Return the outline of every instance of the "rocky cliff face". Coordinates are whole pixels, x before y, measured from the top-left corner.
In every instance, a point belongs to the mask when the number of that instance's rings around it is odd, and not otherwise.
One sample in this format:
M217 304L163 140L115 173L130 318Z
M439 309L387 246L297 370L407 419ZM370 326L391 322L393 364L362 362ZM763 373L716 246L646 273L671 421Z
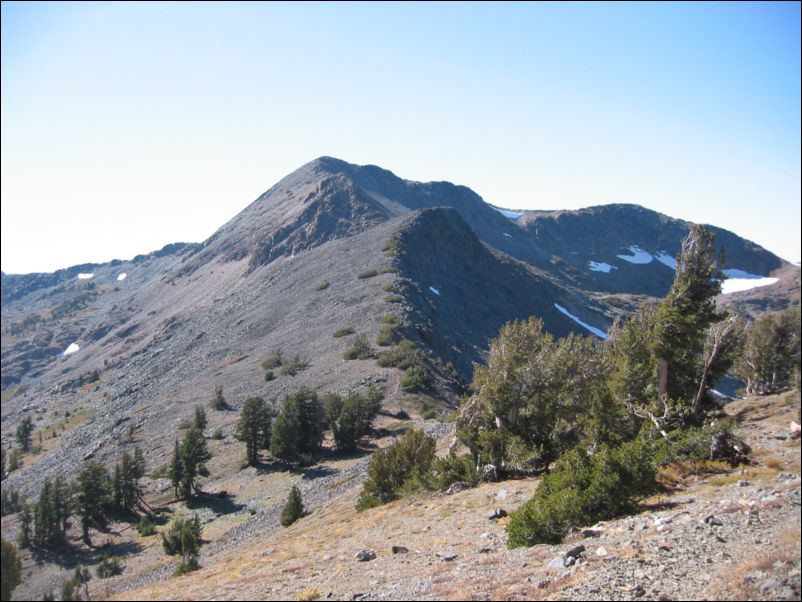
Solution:
M453 363L464 379L470 381L474 363L484 361L488 341L496 336L501 326L510 320L524 320L533 315L541 316L548 331L562 337L571 332L589 334L586 330L557 310L555 304L567 307L604 330L609 326L604 315L604 310L580 294L559 286L524 263L496 251L481 241L454 208L423 209L400 228L395 236L399 274L404 277L401 289L411 308L410 317L421 343L445 361Z

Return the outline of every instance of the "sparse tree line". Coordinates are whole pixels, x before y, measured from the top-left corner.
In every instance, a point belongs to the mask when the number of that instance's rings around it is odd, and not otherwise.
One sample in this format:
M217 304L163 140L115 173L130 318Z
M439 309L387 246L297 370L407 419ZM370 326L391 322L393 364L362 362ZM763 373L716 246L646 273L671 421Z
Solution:
M155 534L151 510L144 500L140 480L145 476L145 460L138 447L132 455L124 451L111 473L101 462L93 461L85 465L73 483L68 483L60 477L44 481L37 501L32 505L22 501L16 488L2 488L2 514L19 513L18 543L22 548L46 549L65 544L71 517L76 519L81 528L83 541L91 545L90 529L105 530L111 517L140 516L136 528L144 536ZM265 450L275 459L287 466L310 464L321 451L324 431L330 428L338 451L354 451L360 437L366 434L379 409L384 393L382 388L374 386L364 393L352 392L344 396L327 392L321 399L315 391L303 387L285 399L281 412L277 413L262 398L254 397L245 400L235 432L236 438L245 443L247 464L258 466L260 451ZM173 454L165 475L171 480L176 498L188 500L201 493L199 478L209 474L206 464L212 457L204 433L208 421L203 406L196 406L192 421L181 439L175 441ZM181 574L198 568L197 555L201 542L201 528L197 516L178 516L161 536L165 554L180 556L175 574ZM287 527L305 514L300 491L293 487L281 516L281 524ZM16 430L19 449L30 449L33 420L26 416ZM2 581L12 589L17 585L13 580L14 557L18 559L14 545L3 541L4 560L9 553L9 578ZM87 583L74 578L65 583L62 599L80 599L80 585ZM99 576L116 574L123 569L117 559L107 559L98 567ZM228 408L221 390L218 386L211 406L219 409ZM3 449L3 474L7 455Z
M714 298L720 293L722 257L715 258L713 235L703 227L695 225L683 243L672 288L661 304L642 307L634 316L614 324L606 341L573 335L557 340L545 331L539 318L506 324L491 344L487 365L476 367L472 386L474 394L463 401L457 423L457 442L469 448L468 456L434 459L434 441L420 432L409 433L391 447L374 454L357 508L362 509L384 503L412 491L442 487L458 481L467 487L481 480L525 474L547 473L532 500L512 514L509 529L509 546L559 541L570 527L607 519L632 509L639 498L654 491L656 468L693 452L709 458L712 436L731 442L727 424L721 420L709 428L721 410L709 390L728 370L747 380L750 393L771 393L786 387L798 377L800 360L799 307L763 317L749 325L738 316L717 311ZM735 451L727 460L738 461Z
M20 512L20 524L18 542L21 547L45 548L64 543L70 517L75 517L81 526L83 541L90 543L89 529L104 529L110 517L128 515L146 509L140 480L144 476L145 464L140 450L136 447L133 456L125 451L116 465L112 476L102 463L95 461L87 463L73 482L69 483L59 476L55 480L45 479L37 500L33 505L20 501L18 493L12 488L4 488L2 494L2 513Z
M255 466L259 464L259 452L264 449L275 459L287 465L309 465L320 451L325 430L331 430L338 451L350 452L356 448L358 440L367 433L380 407L385 392L379 387L374 386L364 393L351 392L344 396L333 393L326 393L321 397L312 389L302 388L285 399L280 412L275 414L273 408L260 397L253 397L246 400L242 408L234 436L246 444L246 460L248 465Z

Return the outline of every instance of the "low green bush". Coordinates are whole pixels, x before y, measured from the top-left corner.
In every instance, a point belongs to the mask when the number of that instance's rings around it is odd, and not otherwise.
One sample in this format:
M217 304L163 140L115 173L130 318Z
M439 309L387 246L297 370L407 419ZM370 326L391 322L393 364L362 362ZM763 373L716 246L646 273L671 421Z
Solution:
M288 360L284 360L280 373L281 375L285 376L289 375L294 376L300 371L306 369L310 364L310 359L297 354Z
M315 291L321 291L327 289L330 285L330 284L327 280L326 282L322 282L315 285L314 290Z
M437 417L437 413L435 409L428 406L425 403L422 409L421 414L422 419L426 420L433 419ZM402 389L404 386L404 379L402 382Z
M546 543L558 544L571 528L594 524L601 520L608 520L632 511L636 506L637 500L654 492L657 486L651 443L635 440L614 448L604 447L592 456L578 447L564 454L553 471L545 476L535 494L528 502L511 514L508 526L508 544L510 548Z
M335 331L332 336L335 338L338 338L349 335L354 334L355 330L351 327L342 327Z
M367 359L372 357L372 350L368 339L362 334L358 334L353 340L351 347L343 353L343 358L347 360L362 359Z
M144 514L140 519L135 525L135 529L139 532L140 535L144 537L156 534L156 529L148 514Z
M97 577L103 579L108 578L122 574L123 570L123 567L119 559L115 557L107 557L101 561L96 570Z
M389 303L400 303L403 301L403 297L397 294L391 294L386 296L384 300Z
M412 366L406 370L406 375L400 380L400 385L403 390L409 392L420 392L429 390L432 386L433 382L431 375L427 368L421 362ZM423 416L425 419L435 416Z
M380 346L391 346L397 342L399 335L398 336L397 325L389 324L382 328L377 336L376 343Z
M281 349L276 349L267 359L262 362L261 367L267 370L279 367L283 364L283 357Z
M375 452L368 467L368 475L355 508L360 511L390 502L401 496L415 492L426 486L429 472L435 457L435 440L420 430L411 430L395 443L384 449Z
M378 275L378 271L374 269L373 269L362 272L358 276L359 279L367 279L372 278Z
M480 476L476 468L476 462L471 454L465 454L460 456L455 455L451 455L444 458L435 460L431 470L431 487L441 490L444 490L454 483L459 482L466 483L470 486L478 485Z
M414 343L407 339L403 339L394 347L380 354L377 359L377 365L384 367L394 367L404 370L416 364L418 351Z

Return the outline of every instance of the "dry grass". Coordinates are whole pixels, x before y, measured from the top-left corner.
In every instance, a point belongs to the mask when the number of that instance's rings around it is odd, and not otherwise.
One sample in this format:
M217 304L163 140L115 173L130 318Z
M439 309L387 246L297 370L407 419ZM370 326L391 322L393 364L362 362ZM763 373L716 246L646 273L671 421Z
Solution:
M783 461L775 456L770 456L764 459L764 465L768 468L775 471L780 471L783 466Z
M731 466L725 462L720 461L700 460L686 460L660 467L657 476L658 483L667 489L673 491L683 489L688 486L691 480L695 477L705 475L726 473L733 470Z
M321 597L321 593L317 588L313 587L305 587L298 595L297 600L302 601L312 601L317 600Z
M780 563L792 566L799 561L800 537L800 527L796 527L781 534L769 550L762 553L756 552L757 556L736 566L728 572L722 584L711 593L711 599L744 600L755 599L762 599L766 596L759 593L756 588L757 583L748 578L752 572L770 571L776 563ZM790 554L788 550L796 550Z

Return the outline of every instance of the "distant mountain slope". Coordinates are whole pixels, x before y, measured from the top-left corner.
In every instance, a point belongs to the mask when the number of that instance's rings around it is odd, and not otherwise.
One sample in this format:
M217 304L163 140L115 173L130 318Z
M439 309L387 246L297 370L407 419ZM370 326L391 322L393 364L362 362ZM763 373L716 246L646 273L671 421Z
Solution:
M539 246L552 256L562 258L561 270L575 285L587 290L662 296L668 292L674 276L672 265L680 250L680 244L691 226L690 222L672 218L636 205L616 204L585 208L575 211L527 212L515 221L529 232ZM709 226L716 236L716 245L723 251L725 262L723 267L738 269L751 273L767 276L787 263L763 248L724 229Z
M113 458L129 426L148 434L147 461L160 463L171 448L178 423L222 385L235 410L247 396L259 395L276 402L301 385L341 392L379 382L388 387L388 405L418 404L422 396L401 390L401 371L377 366L375 360L343 361L351 337L335 338L332 333L348 326L375 343L385 315L395 315L404 334L417 343L436 371L436 387L427 403L456 404L460 383L443 366L452 362L463 382L470 379L474 362L482 361L490 340L505 321L537 314L552 334L604 332L615 317L666 291L673 279L672 260L689 224L635 206L619 205L568 212L527 212L507 217L466 187L443 182L420 183L404 180L379 167L353 165L326 156L306 164L280 181L201 244L176 244L132 260L76 266L50 274L2 275L2 440L7 446L21 417L34 413L38 429L61 428L66 413L79 417L39 456L9 479L32 490L44 477L73 472L83 457ZM799 269L725 230L718 233L729 266L759 275L777 274L779 282L736 297L757 311L799 302ZM265 381L261 361L276 349L308 359L309 366L296 374ZM398 242L398 257L385 257L384 248L391 238ZM98 370L100 381L87 384L80 376ZM388 290L400 296L388 301Z
M572 308L572 313L578 314L605 331L609 325L600 306L590 309L594 304L579 294L559 286L539 275L525 264L498 252L482 243L456 210L450 208L422 209L396 233L397 263L400 275L405 277L401 290L411 309L411 320L422 343L445 361L453 363L465 380L470 381L474 363L483 361L488 340L495 337L503 324L514 319L525 319L535 314L543 319L546 329L558 336L564 336L571 332L588 335L588 331L559 311L555 304Z

